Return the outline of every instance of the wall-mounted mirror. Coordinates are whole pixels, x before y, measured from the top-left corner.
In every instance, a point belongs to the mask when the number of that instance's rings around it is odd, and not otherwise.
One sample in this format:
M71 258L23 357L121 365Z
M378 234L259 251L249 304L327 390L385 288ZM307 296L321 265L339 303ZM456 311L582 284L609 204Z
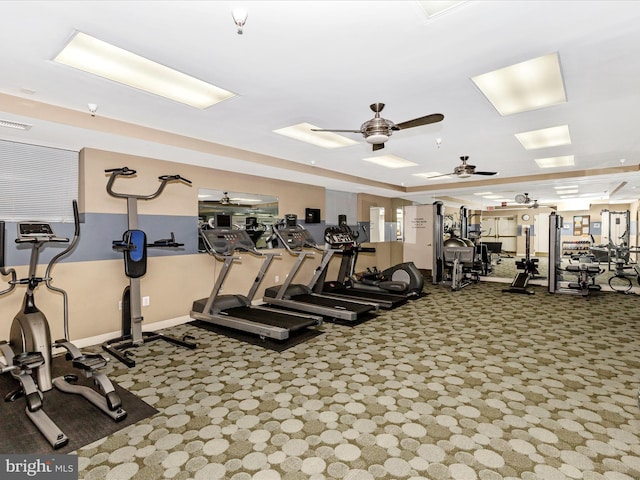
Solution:
M274 196L206 189L198 189L198 213L200 222L216 226L234 226L248 231L257 248L268 248L267 241L271 233L271 227L278 219L278 198Z

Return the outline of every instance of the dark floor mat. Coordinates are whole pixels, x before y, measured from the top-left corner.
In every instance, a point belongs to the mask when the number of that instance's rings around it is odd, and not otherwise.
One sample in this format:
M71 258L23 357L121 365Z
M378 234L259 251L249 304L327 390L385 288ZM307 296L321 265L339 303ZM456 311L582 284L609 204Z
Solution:
M126 390L114 384L122 402L122 407L127 411L127 417L116 423L96 407L79 395L64 393L54 388L44 394L43 409L58 426L69 438L69 444L55 451L25 413L26 401L22 397L13 402L5 402L0 397L0 453L9 454L66 453L71 452L124 428L138 421L156 414L157 410ZM64 356L54 358L52 365L52 378L72 373L79 375L78 384L92 386L92 380L84 378L81 372L71 367L70 362L65 361ZM20 384L9 374L0 375L0 393L2 397L17 388Z
M308 328L302 329L297 331L291 332L289 338L284 340L279 340L268 338L261 339L258 335L245 332L238 330L216 325L211 323L197 320L188 323L191 325L239 340L245 342L268 349L281 352L301 343L317 336L323 333L321 330Z
M356 320L352 321L337 319L327 319L328 322L334 323L340 325L354 327L379 317L379 313L367 313L359 316Z

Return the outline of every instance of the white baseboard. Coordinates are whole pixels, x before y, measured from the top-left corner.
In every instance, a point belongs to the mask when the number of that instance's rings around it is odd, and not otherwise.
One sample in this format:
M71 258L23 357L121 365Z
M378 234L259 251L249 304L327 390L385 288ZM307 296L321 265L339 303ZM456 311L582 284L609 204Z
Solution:
M108 341L121 335L121 331L118 331L80 339L73 340L70 342L80 349L96 345L100 345ZM175 326L184 324L192 320L188 315L178 317L146 325L143 323L142 331L154 331ZM53 348L51 353L55 356L66 352L65 348ZM6 364L4 356L0 355L0 363Z
M72 340L72 343L79 348L84 348L95 345L100 345L108 341L121 335L121 331L116 331L108 333L86 338ZM143 324L142 329L144 331L154 331L175 326L184 324L193 320L187 315L179 317L149 324Z

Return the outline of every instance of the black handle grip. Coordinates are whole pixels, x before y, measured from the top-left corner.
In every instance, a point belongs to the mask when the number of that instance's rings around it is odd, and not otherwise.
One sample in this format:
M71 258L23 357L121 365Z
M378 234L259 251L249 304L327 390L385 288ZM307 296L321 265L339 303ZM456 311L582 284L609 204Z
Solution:
M163 175L158 177L160 181L164 181L166 182L174 180L178 180L184 182L188 184L192 184L193 183L189 180L179 175Z
M119 175L123 175L128 176L137 174L136 170L130 169L127 167L120 167L122 168L105 169L105 173L114 173Z

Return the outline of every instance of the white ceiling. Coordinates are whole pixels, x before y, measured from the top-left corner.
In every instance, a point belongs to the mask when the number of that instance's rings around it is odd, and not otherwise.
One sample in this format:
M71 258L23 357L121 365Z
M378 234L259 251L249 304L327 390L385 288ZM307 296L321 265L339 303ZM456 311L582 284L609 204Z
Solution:
M325 186L330 189L407 198L427 203L442 195L468 202L496 205L472 193L491 191L509 198L524 192L543 202L559 203L554 185L579 185L576 197L602 204L616 188L613 202L640 198L640 173L622 171L622 167L637 166L640 160L640 137L636 115L640 108L640 1L475 1L471 0L431 20L415 1L212 1L2 1L0 19L0 93L87 113L87 103L98 104L97 116L128 122L308 165L317 169L303 172L138 139L55 122L38 114L0 108L0 119L31 123L32 129L22 132L0 127L0 138L75 149L93 147ZM53 59L75 31L80 31L237 93L236 97L202 111L53 63ZM502 118L471 81L471 77L553 52L560 56L568 103ZM346 134L360 143L331 151L276 134L272 130L307 121L322 128L356 129L373 115L368 105L375 102L386 103L382 116L398 123L433 113L443 113L443 122L396 132L379 154L396 154L420 166L391 170L361 160L374 155L370 147L359 134ZM527 152L514 137L515 133L568 124L573 145ZM499 171L498 176L426 180L412 174L432 171L451 172L463 154L480 170ZM574 154L574 168L540 169L533 159ZM397 185L398 189L323 176L323 169L339 171L360 178ZM242 35L237 34L230 10L242 6L250 12ZM526 180L526 176L562 172L566 179ZM615 168L604 175L593 176L589 170ZM424 191L401 193L402 187L422 187ZM475 186L477 179L500 184Z

